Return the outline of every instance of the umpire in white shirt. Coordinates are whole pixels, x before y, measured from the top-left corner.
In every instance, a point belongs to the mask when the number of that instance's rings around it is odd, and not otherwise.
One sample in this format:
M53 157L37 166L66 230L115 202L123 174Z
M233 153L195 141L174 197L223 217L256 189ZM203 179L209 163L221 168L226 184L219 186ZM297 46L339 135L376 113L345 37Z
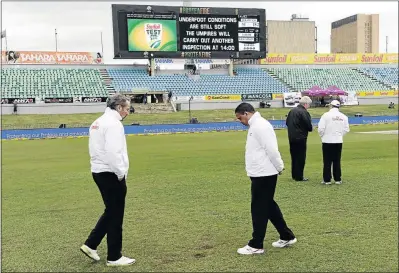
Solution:
M105 205L105 211L99 219L95 227L91 232L81 250L85 254L93 260L99 261L100 258L96 250L106 234L107 236L107 266L121 266L133 264L136 260L122 256L121 252L122 246L122 229L125 205L125 199L127 190L126 183L126 179L129 167L129 162L124 127L121 121L129 114L130 106L129 99L122 95L116 94L109 98L107 102L107 107L104 114L92 123L90 127L89 136L89 147L91 170L93 178L98 187Z
M292 231L288 228L281 211L274 199L274 195L278 176L284 169L284 165L278 147L277 139L272 125L257 112L250 103L242 103L235 109L236 118L244 125L249 127L247 138L245 153L245 159L246 171L251 180L251 208L253 231L252 238L246 246L237 250L239 254L247 255L264 253L263 243L266 233L267 226L269 219L275 227L280 235L280 239L272 244L275 247L284 247L294 244L297 240Z
M323 163L323 180L322 184L331 185L331 164L333 171L333 177L336 184L342 184L341 175L341 159L343 136L350 131L349 126L348 117L339 111L340 106L340 102L334 99L330 104L331 109L322 115L318 124L318 132L322 141Z

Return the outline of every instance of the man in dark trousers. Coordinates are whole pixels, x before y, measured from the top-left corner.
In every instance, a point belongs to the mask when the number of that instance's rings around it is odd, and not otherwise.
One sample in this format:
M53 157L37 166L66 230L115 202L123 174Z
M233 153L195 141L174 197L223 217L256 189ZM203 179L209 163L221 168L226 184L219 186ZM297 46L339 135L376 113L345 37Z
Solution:
M331 185L331 167L332 165L334 181L337 185L342 184L341 175L341 154L342 150L343 136L350 131L348 117L339 111L340 106L340 102L334 99L330 104L331 109L322 115L318 124L318 132L322 141L323 163L323 179L322 184Z
M17 102L18 101L14 100L13 105L13 114L17 114L17 109L18 107Z
M121 255L122 245L122 229L125 206L125 200L127 191L126 182L129 166L129 162L124 127L121 121L129 114L130 102L128 98L119 94L115 94L107 100L107 107L104 114L93 122L89 130L89 150L92 176L101 194L105 207L105 211L99 219L95 227L91 232L86 241L79 249L90 258L96 261L101 260L96 249L103 239L107 234L107 240L108 252L106 266L124 266L134 264L135 260Z
M311 106L312 100L307 96L305 96L300 99L298 106L290 110L286 120L286 124L288 129L288 135L290 148L291 160L291 169L292 179L296 181L308 181L308 178L304 178L304 170L306 158L307 141L308 133L312 131L313 129L310 115L307 110Z
M278 175L282 173L284 169L284 165L278 147L277 139L272 125L257 112L250 103L242 103L235 109L236 118L244 125L249 127L245 151L245 163L247 175L251 180L251 210L253 231L252 238L247 245L237 250L238 253L243 255L264 254L263 242L266 234L268 221L270 220L277 230L280 236L279 240L272 243L272 246L279 248L290 246L298 241L292 231L288 228L278 204L274 201L274 197Z
M169 91L168 94L168 101L170 104L171 100L173 94L172 91Z

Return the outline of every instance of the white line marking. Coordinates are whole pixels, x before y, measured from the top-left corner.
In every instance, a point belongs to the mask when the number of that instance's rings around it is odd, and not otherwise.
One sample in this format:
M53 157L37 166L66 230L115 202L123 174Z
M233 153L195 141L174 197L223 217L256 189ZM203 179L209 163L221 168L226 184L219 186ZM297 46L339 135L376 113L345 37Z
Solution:
M391 130L387 131L373 131L363 132L359 132L357 133L370 134L386 134L393 135L397 134L395 135L399 134L399 130Z

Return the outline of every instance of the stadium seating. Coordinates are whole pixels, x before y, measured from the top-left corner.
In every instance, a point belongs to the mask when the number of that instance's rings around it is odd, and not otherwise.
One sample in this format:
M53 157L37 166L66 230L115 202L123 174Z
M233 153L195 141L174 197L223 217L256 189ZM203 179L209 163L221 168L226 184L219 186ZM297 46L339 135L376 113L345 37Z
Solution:
M2 71L2 83L1 90L3 98L64 98L81 96L90 97L103 97L108 96L108 92L103 83L99 70L95 69L47 68L34 69L26 68L4 68Z
M390 88L377 81L363 75L354 69L350 68L268 68L269 73L278 77L284 82L298 91L305 91L316 85L322 88L327 88L334 85L343 90L348 92L363 91L390 90Z
M391 86L395 89L397 90L398 88L398 79L399 69L396 67L367 67L363 68L358 69L364 73L386 84Z
M285 68L280 67L267 69L255 68L236 68L237 75L233 77L223 74L202 74L197 81L183 74L163 74L150 77L145 69L132 68L106 69L112 80L111 84L115 91L131 91L135 89L153 91L172 92L177 96L184 96L191 95L198 96L224 94L281 93L293 91L304 91L316 85L325 88L334 85L346 91L375 91L390 90L398 87L398 68L392 67L333 68ZM102 77L103 72L95 68L91 69L59 68L2 68L2 83L1 90L3 98L48 98L89 97L103 97L108 96L108 91Z
M237 76L231 77L227 75L208 74L204 74L200 76L199 80L195 80L182 74L168 75L158 75L154 77L148 76L147 71L143 69L108 69L108 73L113 80L112 84L116 91L126 91L134 89L147 89L153 91L172 91L174 95L180 96L192 95L196 96L218 94L272 93L281 93L288 92L288 88L284 84L274 79L261 69L239 68L237 71Z

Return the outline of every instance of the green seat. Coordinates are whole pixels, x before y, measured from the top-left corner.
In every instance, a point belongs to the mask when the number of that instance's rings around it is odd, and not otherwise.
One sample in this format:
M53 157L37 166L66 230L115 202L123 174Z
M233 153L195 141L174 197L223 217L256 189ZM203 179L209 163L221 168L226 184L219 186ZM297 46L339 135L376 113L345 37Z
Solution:
M281 80L298 91L305 91L316 85L324 89L334 85L345 91L353 92L360 91L365 91L388 90L389 88L381 83L363 75L357 69L347 67L349 68L272 68L268 69L271 74L276 76Z
M1 75L2 83L2 92L3 96L28 97L53 97L90 96L107 96L108 92L105 85L102 82L102 78L99 70L95 69L56 68L41 68L37 69L23 68L4 68Z

